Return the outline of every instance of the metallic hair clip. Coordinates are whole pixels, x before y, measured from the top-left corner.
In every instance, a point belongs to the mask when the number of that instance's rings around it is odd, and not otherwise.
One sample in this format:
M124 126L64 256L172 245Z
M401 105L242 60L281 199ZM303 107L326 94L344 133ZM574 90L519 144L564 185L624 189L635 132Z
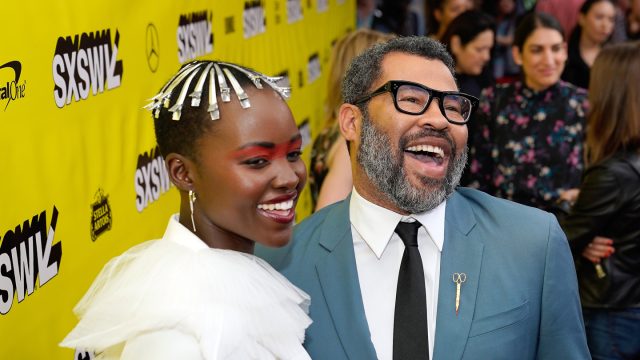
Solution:
M181 77L183 73L195 67L197 65L194 63L190 63L185 66L181 69L179 71L172 79L165 84L159 93L150 99L151 103L150 103L143 107L148 110L152 111L155 118L158 118L161 106L163 102L162 99L166 94L167 88L172 84L174 79Z
M228 79L232 86L240 102L243 109L250 108L250 103L247 95L234 76L226 67L223 70Z
M221 94L221 98L223 102L229 102L231 101L230 94L230 89L227 84L226 80L223 73L218 65L214 63L214 67L216 71Z
M282 76L274 77L264 76L263 79L269 86L281 95L284 99L288 99L290 96L291 92L291 88L289 87L283 87L279 85L278 86L278 82L285 78Z
M189 86L193 79L197 73L197 71L192 71L182 87L177 101L168 111L173 112L172 119L175 120L179 120L181 115L181 110L183 106L184 101L186 97Z
M198 66L194 66L177 75L167 88L159 100L165 108L168 108L170 103L170 97L174 89L181 83L183 79L191 73L198 68Z
M260 82L261 75L251 72L248 70L233 64L227 63L220 63L227 67L231 67L245 74L254 84L258 89L263 89L262 85Z
M217 101L216 89L215 80L215 67L211 67L209 73L209 103L208 112L210 113L212 120L217 120L220 118L219 109Z
M194 107L198 107L200 104L201 97L204 84L204 82L209 72L209 70L213 65L213 63L209 63L203 72L202 72L196 85L193 92L189 95L192 99L191 102L191 106Z
M218 94L217 87L220 91L219 95L222 102L230 102L232 88L235 93L243 109L251 107L249 96L240 84L237 77L238 73L234 74L231 69L235 70L247 77L257 89L263 89L263 82L277 92L284 100L290 96L290 88L281 86L277 83L283 77L271 77L237 65L223 62L203 61L194 61L182 67L162 88L160 92L151 98L150 103L143 107L151 111L155 118L159 117L162 107L167 108L172 114L172 120L180 120L182 112L184 108L187 95L191 98L190 107L200 107L205 83L209 79L208 90L208 105L207 110L210 114L212 120L218 120L220 116L220 110L217 98ZM180 90L175 103L171 106L173 92Z

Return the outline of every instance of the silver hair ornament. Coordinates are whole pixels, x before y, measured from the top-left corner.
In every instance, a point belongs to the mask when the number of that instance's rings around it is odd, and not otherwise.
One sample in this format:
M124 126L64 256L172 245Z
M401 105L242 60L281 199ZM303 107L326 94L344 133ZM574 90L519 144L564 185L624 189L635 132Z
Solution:
M172 78L165 84L159 93L150 99L151 103L144 107L153 112L155 118L158 118L160 111L163 106L172 112L172 120L180 120L183 106L200 107L205 80L209 79L209 94L208 98L209 104L207 110L210 114L212 121L220 118L219 107L217 101L218 93L222 102L231 102L231 89L235 93L243 109L251 107L248 95L229 68L233 68L247 77L257 89L263 89L262 82L266 83L284 99L290 98L290 88L277 85L283 77L270 77L237 65L223 62L201 61L195 61L186 65ZM169 107L172 93L177 88L179 88L179 95L173 106ZM192 99L189 104L184 104L189 88L196 78L195 86L188 96ZM219 93L215 92L219 88Z

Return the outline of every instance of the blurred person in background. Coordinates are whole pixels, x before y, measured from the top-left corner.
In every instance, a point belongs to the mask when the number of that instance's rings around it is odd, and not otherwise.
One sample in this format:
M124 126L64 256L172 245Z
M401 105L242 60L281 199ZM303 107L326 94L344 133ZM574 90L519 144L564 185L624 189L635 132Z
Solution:
M578 23L572 32L568 45L568 58L567 65L562 75L562 79L575 85L582 88L587 88L589 84L589 74L592 64L604 45L609 41L614 30L616 11L613 1L609 0L588 0L583 3L579 10Z
M628 39L636 40L640 39L640 0L631 0L629 11L627 17L627 35Z
M343 76L352 59L374 44L391 39L394 36L372 30L360 29L347 35L338 41L333 49L328 80L326 111L324 128L318 135L314 141L311 152L309 179L313 208L316 210L343 199L349 194L353 187L350 161L345 140L341 135L336 119L338 110L343 102L340 88Z
M375 12L371 24L371 29L386 33L391 33L402 36L418 35L420 25L418 16L411 8L411 0L382 0L381 4Z
M492 78L486 66L491 59L491 52L494 42L494 22L491 16L480 11L474 10L468 10L456 17L449 25L441 41L453 57L455 62L456 78L460 91L479 97L481 90L492 84Z
M562 27L565 39L569 38L572 31L578 22L578 16L580 7L584 2L586 0L537 0L535 7L535 12L543 12L551 15L555 17Z
M427 15L427 34L437 40L441 40L450 22L456 17L463 12L473 8L474 4L471 0L428 0L428 3L426 7Z
M493 76L496 82L511 82L516 80L520 73L520 68L513 59L512 51L513 39L518 17L524 12L524 8L519 1L513 0L500 0L495 3L491 12L496 18L496 31L495 44L492 57Z
M357 9L356 16L357 14L356 24L357 28L371 28L371 23L373 19L376 8L376 0L357 0Z
M580 182L583 160L583 136L586 108L586 91L559 80L567 57L562 28L556 19L548 14L533 12L524 17L516 29L512 51L514 59L522 68L523 80L509 84L499 84L483 90L476 118L478 122L475 133L470 133L470 166L469 173L465 180L467 184L494 195L548 211L556 211L556 200L572 197Z
M575 258L588 343L593 359L640 359L640 42L613 45L602 50L593 64L589 89L589 101L591 105L585 148L587 169L580 186L580 193L570 213L562 224Z

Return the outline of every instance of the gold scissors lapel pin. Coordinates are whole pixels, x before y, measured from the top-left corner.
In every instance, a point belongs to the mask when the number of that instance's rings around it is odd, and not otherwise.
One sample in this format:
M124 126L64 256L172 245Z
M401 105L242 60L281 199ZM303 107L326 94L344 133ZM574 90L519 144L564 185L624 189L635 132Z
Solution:
M465 282L467 278L467 277L466 273L453 273L452 277L453 281L456 285L456 294L455 305L456 317L458 314L459 310L460 300L461 284Z

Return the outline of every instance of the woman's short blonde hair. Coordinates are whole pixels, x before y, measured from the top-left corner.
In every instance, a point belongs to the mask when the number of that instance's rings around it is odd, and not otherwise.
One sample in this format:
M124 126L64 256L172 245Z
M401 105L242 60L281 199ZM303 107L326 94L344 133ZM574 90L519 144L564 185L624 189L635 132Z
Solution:
M359 29L351 32L342 38L335 44L330 62L329 68L327 93L326 112L327 126L331 126L336 118L336 113L343 101L340 89L342 80L346 69L354 58L368 48L375 44L389 40L396 36L373 30L367 29Z

